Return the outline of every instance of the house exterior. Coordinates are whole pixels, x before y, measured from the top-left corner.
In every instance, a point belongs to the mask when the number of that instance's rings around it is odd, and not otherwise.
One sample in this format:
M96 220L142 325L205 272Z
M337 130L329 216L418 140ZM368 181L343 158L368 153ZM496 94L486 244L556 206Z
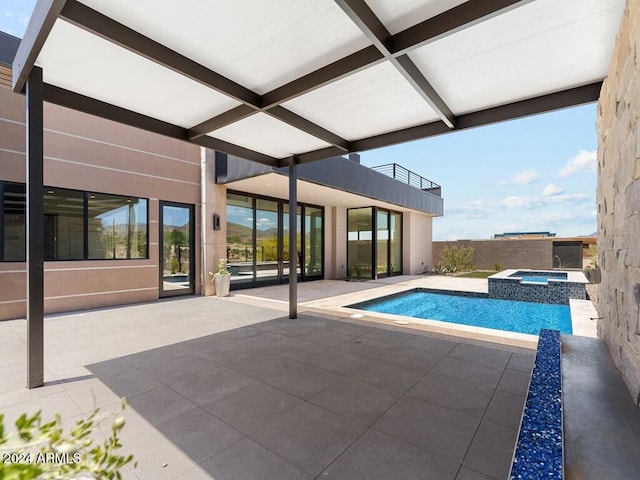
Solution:
M218 260L227 257L232 275L232 289L287 282L289 273L288 238L288 179L285 171L50 104L45 104L44 171L45 312L49 313L156 300L163 297L186 294L211 294L209 272L216 272ZM400 179L401 167L394 168L396 178L360 165L357 155L349 158L337 157L298 166L298 257L296 261L299 282L360 276L364 278L420 273L431 266L432 218L444 213L440 187L414 174L422 183ZM0 319L23 318L26 310L25 98L11 91L11 63L20 40L0 33L0 132L0 237Z

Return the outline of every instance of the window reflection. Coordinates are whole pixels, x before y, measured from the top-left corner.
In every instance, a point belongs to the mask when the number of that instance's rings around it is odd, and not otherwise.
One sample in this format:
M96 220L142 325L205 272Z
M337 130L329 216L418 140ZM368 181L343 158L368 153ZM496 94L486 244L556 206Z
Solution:
M89 259L113 259L146 258L147 254L147 201L143 199L105 194L91 193L88 200L88 223Z
M84 192L55 188L45 188L44 203L44 240L45 244L44 253L45 260L75 260L84 259Z
M6 183L4 187L3 210L3 220L2 225L3 229L4 261L25 261L26 257L26 203L25 184L20 184Z

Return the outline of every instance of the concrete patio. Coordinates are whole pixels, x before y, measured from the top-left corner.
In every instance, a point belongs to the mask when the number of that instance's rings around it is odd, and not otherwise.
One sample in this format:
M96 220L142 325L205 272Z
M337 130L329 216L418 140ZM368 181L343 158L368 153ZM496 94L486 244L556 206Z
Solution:
M164 479L378 479L501 480L507 477L534 355L534 350L312 313L302 313L297 320L290 320L276 302L243 299L238 295L223 299L200 297L50 316L45 320L46 387L29 391L25 387L25 320L0 323L0 409L11 422L22 412L42 409L46 419L60 412L67 426L96 407L116 412L120 397L127 397L126 424L122 437L125 451L133 453L138 463L136 470L127 470L125 478ZM319 297L318 286L301 285L301 301ZM384 284L349 284L348 288L384 288ZM336 284L327 284L323 296ZM272 287L272 299L281 287Z

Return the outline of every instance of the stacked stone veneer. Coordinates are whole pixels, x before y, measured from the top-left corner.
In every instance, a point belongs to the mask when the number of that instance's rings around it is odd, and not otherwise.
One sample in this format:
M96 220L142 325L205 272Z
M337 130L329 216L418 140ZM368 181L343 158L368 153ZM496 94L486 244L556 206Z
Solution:
M499 299L552 304L560 304L569 305L569 299L586 299L586 293L584 284L571 282L550 280L547 284L520 283L520 279L514 278L488 278L488 289L489 297Z
M600 95L597 125L598 135L598 186L597 191L599 256L602 278L599 288L598 308L601 319L598 324L598 334L604 340L634 399L638 398L640 387L640 127L639 123L640 107L640 0L629 0L621 24L608 74Z

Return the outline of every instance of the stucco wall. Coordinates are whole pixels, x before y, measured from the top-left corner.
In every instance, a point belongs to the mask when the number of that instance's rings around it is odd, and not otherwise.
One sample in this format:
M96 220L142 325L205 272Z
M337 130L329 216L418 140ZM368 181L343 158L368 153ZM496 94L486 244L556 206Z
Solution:
M599 310L601 317L598 326L598 334L604 340L634 399L638 398L640 390L640 129L638 122L640 111L640 25L640 0L630 0L624 15L606 80L601 91L597 124L598 136L598 220L599 256L602 273L602 281L599 288Z
M153 300L159 297L159 201L165 200L196 205L195 243L196 247L196 292L200 291L200 151L199 147L49 104L44 104L44 183L48 186L147 198L149 202L148 222L149 258L130 260L72 261L45 261L45 312L49 313ZM7 87L0 85L0 180L25 183L25 96L15 94ZM26 313L26 262L0 262L0 320L24 317Z
M342 207L325 208L325 278L334 279L344 279L346 276L347 252L346 245L347 231L346 208ZM329 238L326 237L330 234Z
M404 274L419 274L423 273L426 267L431 268L432 248L432 217L428 215L412 211L403 213L403 270Z

